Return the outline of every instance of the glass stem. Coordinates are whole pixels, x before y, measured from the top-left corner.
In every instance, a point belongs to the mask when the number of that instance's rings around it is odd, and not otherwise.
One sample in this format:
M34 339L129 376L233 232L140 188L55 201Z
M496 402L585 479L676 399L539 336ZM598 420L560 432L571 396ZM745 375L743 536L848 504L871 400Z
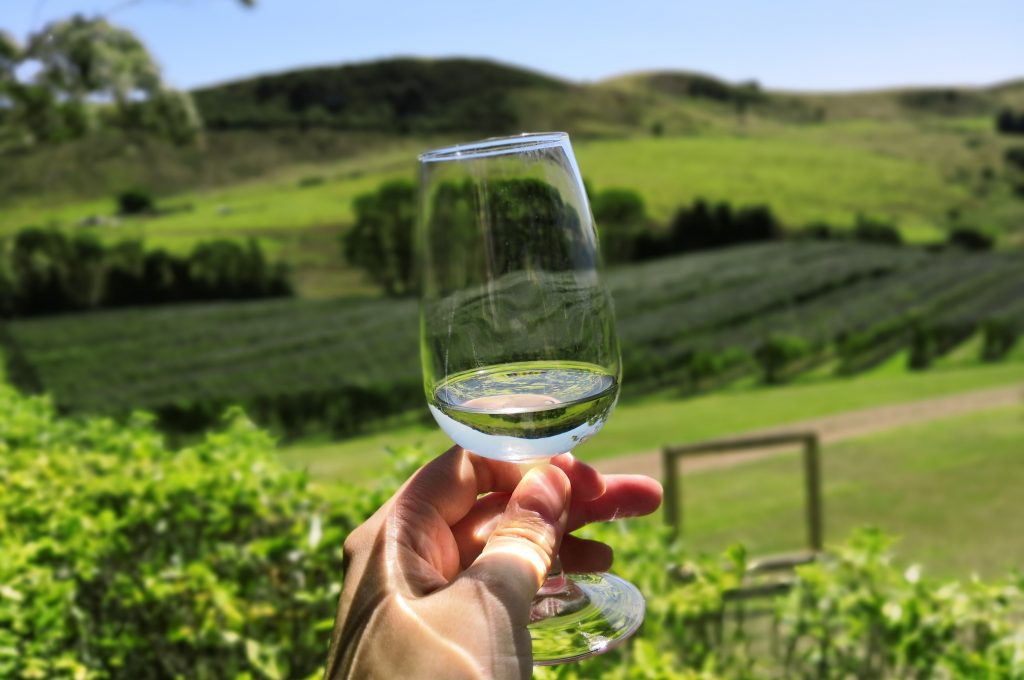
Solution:
M567 588L567 580L564 573L559 555L555 554L547 574L546 580L537 593L538 598L564 592Z
M539 590L533 601L531 611L531 621L534 622L550 618L567 615L580 610L587 606L589 599L582 589L564 574L559 557L556 555L549 570L546 581Z

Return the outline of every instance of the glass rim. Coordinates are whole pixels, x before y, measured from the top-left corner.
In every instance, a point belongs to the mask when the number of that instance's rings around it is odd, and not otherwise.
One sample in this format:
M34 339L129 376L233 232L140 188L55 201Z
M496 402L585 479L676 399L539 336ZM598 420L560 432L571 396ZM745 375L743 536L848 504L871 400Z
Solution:
M565 132L524 133L514 135L488 138L466 143L461 143L427 151L418 156L420 163L469 160L479 158L561 146L568 143L569 135Z

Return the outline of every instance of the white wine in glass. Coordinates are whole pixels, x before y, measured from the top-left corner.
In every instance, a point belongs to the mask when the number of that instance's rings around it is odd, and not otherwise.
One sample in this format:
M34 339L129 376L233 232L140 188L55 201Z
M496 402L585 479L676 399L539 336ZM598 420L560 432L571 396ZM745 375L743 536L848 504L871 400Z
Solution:
M478 455L523 464L536 464L571 450L600 430L615 406L622 374L611 298L601 279L597 237L582 179L567 135L560 132L490 139L427 152L420 156L421 184L416 246L421 288L421 352L428 407L440 426L455 442ZM634 586L610 574L563 575L557 559L534 603L530 626L535 664L552 664L581 659L610 649L630 636L644 619L644 599Z

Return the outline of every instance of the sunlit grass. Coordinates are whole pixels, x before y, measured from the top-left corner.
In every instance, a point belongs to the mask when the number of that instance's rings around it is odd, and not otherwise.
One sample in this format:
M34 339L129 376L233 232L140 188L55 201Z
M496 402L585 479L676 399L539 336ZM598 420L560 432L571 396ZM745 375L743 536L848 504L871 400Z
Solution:
M915 240L931 238L946 206L964 199L963 189L945 182L937 168L905 159L877 153L852 145L830 143L817 131L810 129L756 137L715 135L658 139L636 139L596 142L580 146L578 152L581 169L597 188L609 186L639 187L655 219L667 220L678 206L699 197L741 205L760 203L769 205L786 224L797 226L820 220L840 226L850 225L858 213L895 220Z
M841 541L853 528L871 524L902 538L895 551L905 560L919 561L941 573L963 575L976 570L993 576L1024 564L1024 537L1012 518L1019 514L1019 491L1024 483L1024 414L1018 406L919 424L826 446L823 451L822 468L826 542ZM798 454L789 453L736 467L698 472L683 478L685 538L696 549L714 551L741 541L756 555L799 549L806 546L802 470Z
M1024 383L1024 361L914 373L882 367L879 372L851 378L773 388L757 387L720 392L689 399L666 394L619 405L606 426L596 437L579 448L577 452L582 459L591 460L653 450L669 443L690 442L852 410L946 395L994 386ZM413 425L374 435L333 443L319 443L290 446L281 453L292 464L308 468L313 476L321 481L366 479L374 476L386 466L386 448L414 445L439 453L452 444L435 426Z
M768 126L746 136L717 132L689 137L635 138L577 142L577 152L583 174L599 189L610 186L633 187L643 195L655 220L666 221L679 206L698 197L740 204L763 203L770 205L788 225L797 226L820 220L848 226L859 213L894 219L913 241L934 237L947 209L968 200L964 187L944 178L942 166L913 149L949 146L948 162L965 162L958 134L948 131L941 135L903 124L847 122L820 126ZM122 229L133 228L153 236L192 230L212 235L237 230L252 231L345 223L351 220L351 198L394 176L413 177L417 144L411 140L407 145L335 163L276 168L267 177L216 190L187 193L162 199L168 205L191 205L191 210L153 219L124 221ZM9 231L31 223L73 224L91 214L111 214L113 198L54 206L42 203L14 206L0 214L0 231ZM322 177L323 184L301 188L298 183L305 177ZM901 148L893 148L892 139L900 139Z

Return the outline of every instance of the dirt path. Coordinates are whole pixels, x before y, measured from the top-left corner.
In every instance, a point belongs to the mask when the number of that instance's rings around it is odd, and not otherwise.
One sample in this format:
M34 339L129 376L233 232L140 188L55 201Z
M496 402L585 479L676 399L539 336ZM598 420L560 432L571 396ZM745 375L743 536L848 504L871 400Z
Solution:
M763 434L799 430L812 430L817 432L822 443L836 442L917 423L922 423L958 415L1024 403L1024 384L962 393L936 398L851 411L738 434ZM645 474L657 478L661 476L660 450L652 450L597 461L595 465L601 472ZM682 470L686 472L730 466L793 450L791 445L683 459Z

